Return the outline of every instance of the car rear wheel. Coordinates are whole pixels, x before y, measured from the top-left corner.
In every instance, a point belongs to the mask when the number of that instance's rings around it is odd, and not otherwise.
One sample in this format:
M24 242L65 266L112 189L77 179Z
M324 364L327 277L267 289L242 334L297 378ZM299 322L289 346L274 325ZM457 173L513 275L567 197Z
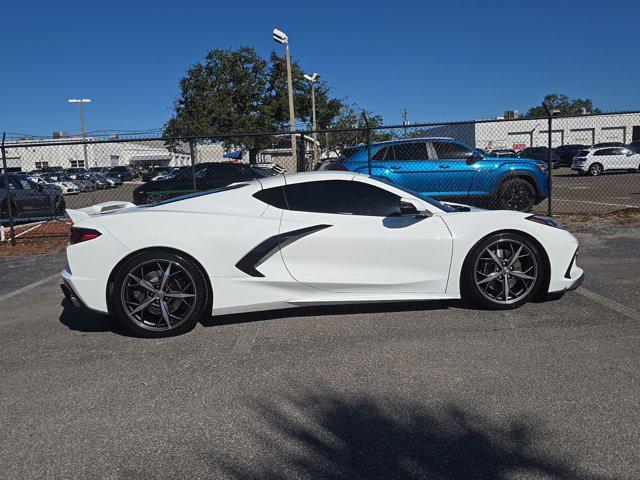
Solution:
M525 237L518 234L505 233L493 235L479 242L471 251L467 257L463 266L461 281L462 294L464 298L484 308L497 309L509 309L516 308L537 296L542 286L545 276L545 264L543 254L538 247Z
M536 195L534 188L529 181L519 178L507 180L501 187L498 200L499 208L509 210L529 211L534 207Z
M592 176L597 176L603 173L604 170L602 165L599 163L594 163L589 166L588 173Z
M142 253L133 257L124 263L116 274L112 291L111 303L114 312L122 323L130 330L143 337L160 337L180 334L191 330L203 315L208 304L209 293L207 283L201 270L190 258L171 252L159 250Z

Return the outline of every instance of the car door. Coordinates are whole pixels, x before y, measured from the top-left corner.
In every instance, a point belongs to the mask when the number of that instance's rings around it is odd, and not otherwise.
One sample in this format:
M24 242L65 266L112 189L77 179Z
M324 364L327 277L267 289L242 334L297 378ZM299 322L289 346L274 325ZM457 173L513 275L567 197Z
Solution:
M481 161L473 163L468 163L467 160L473 155L474 151L467 146L461 143L453 141L433 141L431 143L433 148L432 161L438 165L434 170L437 174L436 185L439 197L463 197L468 194L472 185L476 172L483 171L491 171L495 169L493 166L496 162L490 162L485 165Z
M45 215L50 213L49 197L39 189L38 189L36 185L25 178L17 178L16 182L18 189L16 190L15 201L17 209L25 214L38 215Z
M606 170L612 170L619 169L620 160L618 159L619 155L616 154L617 148L604 148L594 152L594 163L601 163L605 171Z
M407 141L382 147L372 157L372 176L384 178L397 185L428 195L436 195L438 183L434 177L437 167L435 163L429 161L429 155L426 141Z
M452 239L441 217L420 218L401 216L399 210L400 196L394 193L392 186L387 187L372 179L364 177L357 180L343 180L301 181L283 186L288 207L283 212L280 230L282 257L289 272L295 280L318 289L337 293L409 294L445 291L451 255Z

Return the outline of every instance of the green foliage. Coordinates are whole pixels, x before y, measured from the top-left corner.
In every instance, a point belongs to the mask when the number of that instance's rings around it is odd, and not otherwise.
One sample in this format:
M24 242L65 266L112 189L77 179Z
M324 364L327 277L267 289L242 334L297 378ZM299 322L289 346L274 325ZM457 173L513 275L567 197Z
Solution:
M587 113L600 113L601 109L595 108L591 99L582 99L578 98L570 99L567 95L563 94L552 93L545 96L543 102L546 103L550 110L559 110L561 115L573 115L581 113L581 109L583 106ZM530 108L524 116L525 118L540 117L544 117L547 115L544 107L542 105Z
M180 93L174 103L174 114L165 126L164 134L168 137L199 136L209 136L216 142L216 135L255 132L267 133L289 129L289 116L286 65L285 57L272 52L268 61L261 58L252 47L241 47L236 50L215 49L209 52L203 62L196 62L179 81ZM318 129L352 127L359 117L356 107L347 105L340 99L331 97L329 86L320 79L315 85L317 124ZM312 114L310 85L303 77L304 73L298 62L292 60L292 76L294 103L297 128L310 128ZM252 160L259 150L271 146L272 139L268 136L244 136L219 138L226 147L248 149ZM378 117L372 117L373 124L380 124L382 119Z

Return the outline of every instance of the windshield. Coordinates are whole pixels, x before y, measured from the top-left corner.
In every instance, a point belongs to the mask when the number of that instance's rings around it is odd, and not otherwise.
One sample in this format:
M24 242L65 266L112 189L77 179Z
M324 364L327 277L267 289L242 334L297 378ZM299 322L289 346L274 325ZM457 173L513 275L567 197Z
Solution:
M442 203L428 196L427 196L408 188L400 186L382 178L375 178L383 183L387 184L418 198L435 207L445 212L449 213L458 211L457 209L448 205Z

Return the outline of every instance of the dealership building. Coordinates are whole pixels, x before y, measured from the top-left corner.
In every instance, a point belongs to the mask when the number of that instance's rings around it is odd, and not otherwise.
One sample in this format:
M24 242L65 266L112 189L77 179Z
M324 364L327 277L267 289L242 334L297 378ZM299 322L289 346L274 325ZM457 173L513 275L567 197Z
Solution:
M163 141L159 140L133 142L103 142L83 144L69 142L82 142L82 137L59 137L54 134L54 138L38 140L28 139L19 140L9 143L6 149L7 169L15 171L26 171L56 167L70 168L85 167L107 167L123 165L137 166L141 167L159 165L181 166L190 164L190 157L188 148L178 148L174 151L167 149ZM90 142L96 140L92 138L87 138Z
M452 137L472 146L486 150L499 149L511 149L520 150L527 147L548 146L548 119L498 119L494 120L482 120L466 123L439 126L427 129L428 136L443 136ZM640 113L622 113L618 114L579 115L579 116L553 118L551 131L552 147L569 144L591 145L603 142L616 142L627 143L640 140Z

